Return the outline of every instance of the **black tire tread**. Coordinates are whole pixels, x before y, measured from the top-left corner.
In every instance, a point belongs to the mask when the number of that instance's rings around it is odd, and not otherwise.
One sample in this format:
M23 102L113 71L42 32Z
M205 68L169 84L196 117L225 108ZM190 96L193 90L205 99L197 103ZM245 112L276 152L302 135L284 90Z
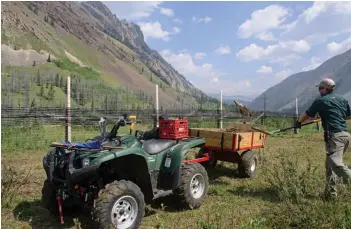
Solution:
M49 181L47 180L45 180L42 189L41 206L48 210L52 214L58 214L58 209L57 205L54 185Z
M127 192L133 192L139 205L140 203L139 209L141 217L137 217L136 222L130 229L135 229L139 227L141 223L142 219L145 214L145 207L144 196L141 190L137 185L130 181L122 180L118 180L120 181L115 181L106 185L105 188L100 190L96 199L95 202L92 214L94 220L98 225L102 229L107 229L114 228L110 223L109 215L110 215L109 209L111 202L115 196L121 195Z
M258 154L250 150L249 150L245 152L244 152L241 157L238 166L238 171L240 176L244 178L251 178L255 177L257 169L257 162L256 164L256 168L254 173L252 173L249 169L251 165L251 161L254 160L258 161Z
M216 167L217 163L217 160L213 160L211 164L210 161L200 162L201 165L206 168L212 168ZM195 157L198 158L204 157L203 156L204 152L203 148L201 148L198 153L197 153Z
M208 177L207 173L205 169L201 164L197 163L190 163L192 164L187 164L182 166L181 171L180 183L176 190L175 191L176 195L179 197L182 204L187 206L188 208L193 209L199 208L201 204L201 200L205 198L208 188ZM188 187L193 174L197 172L200 173L204 176L205 182L205 189L204 191L205 195L199 200L198 198L197 200L193 199L189 191Z

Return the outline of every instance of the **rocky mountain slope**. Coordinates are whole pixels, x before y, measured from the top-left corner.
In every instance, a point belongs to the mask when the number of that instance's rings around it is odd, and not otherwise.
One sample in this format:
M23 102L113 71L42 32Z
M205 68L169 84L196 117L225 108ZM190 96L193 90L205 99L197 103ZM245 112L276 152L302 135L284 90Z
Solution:
M144 41L144 37L142 32L137 24L123 20L119 20L117 16L112 14L110 10L101 2L83 2L82 5L98 22L99 28L125 44L139 55L140 60L156 75L169 85L178 88L182 91L187 91L191 92L195 95L201 92L197 89L181 75L169 64L164 60L158 52L150 49Z
M83 67L87 67L99 75L98 80L111 87L120 86L126 87L130 91L147 93L150 97L155 97L155 84L160 85L160 103L164 105L195 106L201 101L211 99L190 83L169 64L155 51L151 50L144 41L144 37L138 25L119 19L101 2L74 2L55 1L51 2L2 2L2 45L7 45L2 51L2 66L11 65L24 65L28 67L35 63L44 65L49 53L53 58L76 63ZM18 55L22 55L22 59L27 61L19 61L15 64L13 59L18 59Z
M249 105L251 109L263 110L264 102L264 94L266 94L266 109L272 111L276 111L291 112L295 111L295 98L298 98L298 101L300 113L304 111L319 95L318 91L315 86L322 78L328 77L334 79L337 85L335 92L344 96L351 102L351 49L341 54L333 57L326 61L318 67L316 69L291 75L280 83L270 88L259 96Z

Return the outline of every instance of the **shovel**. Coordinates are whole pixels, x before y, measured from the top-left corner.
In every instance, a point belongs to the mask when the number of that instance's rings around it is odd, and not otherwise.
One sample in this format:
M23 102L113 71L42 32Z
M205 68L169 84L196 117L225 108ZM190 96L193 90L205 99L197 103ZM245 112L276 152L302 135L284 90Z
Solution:
M293 126L291 127L280 129L270 132L263 130L260 129L256 127L252 127L252 129L253 129L266 134L269 135L273 135L280 132L286 131L292 129L296 128L294 127L296 126ZM300 126L302 126L311 125L309 124L317 123L321 122L321 119L315 119L317 120L313 120L309 122L305 123Z

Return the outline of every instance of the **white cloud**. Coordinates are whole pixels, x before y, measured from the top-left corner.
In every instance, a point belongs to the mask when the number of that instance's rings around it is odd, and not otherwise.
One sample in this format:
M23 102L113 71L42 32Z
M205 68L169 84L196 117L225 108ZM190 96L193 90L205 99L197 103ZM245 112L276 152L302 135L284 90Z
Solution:
M302 71L307 71L316 69L317 67L321 65L321 59L318 57L312 57L310 60L310 64L302 69Z
M145 40L149 37L157 39L161 39L168 42L170 33L167 31L163 30L161 24L157 21L155 22L139 22L138 24L144 35Z
M193 58L191 54L184 50L181 51L183 52L174 53L167 49L160 51L160 53L165 60L169 63L178 71L186 77L196 77L203 78L208 77L211 79L215 77L220 77L221 73L217 71L214 69L212 64L206 63L205 63L201 65L196 65L193 60Z
M292 71L289 69L285 70L283 70L279 72L278 71L275 75L278 79L282 80L286 78L291 75L292 75Z
M160 13L167 16L171 17L174 16L174 11L172 9L166 8L160 8Z
M224 45L220 44L220 47L216 49L216 53L223 55L229 54L231 53L231 49L228 45Z
M277 63L283 66L287 66L292 64L294 62L301 59L301 57L295 54L288 54L290 55L276 57L270 60L270 63Z
M273 34L272 32L263 32L259 33L257 36L256 34L256 38L257 38L264 41L275 41L276 39L276 38Z
M194 56L194 59L201 60L199 59L203 59L206 55L206 53L200 52L196 52Z
M289 39L298 40L303 39L307 41L313 45L324 43L328 40L329 37L335 36L351 32L351 2L349 2L315 1L312 6L307 9L302 13L298 16L296 20L286 26L284 31L281 35L280 39Z
M351 49L351 35L350 37L343 41L339 43L335 42L332 42L327 44L327 50L330 52L328 53L335 54L333 55L339 54L348 50L349 49Z
M209 92L217 92L223 88L228 87L228 85L231 85L229 89L232 91L239 89L240 90L244 88L244 85L238 86L238 82L234 82L231 80L227 81L222 79L223 76L228 75L216 69L213 65L209 63L205 63L200 65L195 64L193 57L190 53L185 50L175 53L170 50L166 49L159 52L165 60L169 63L181 74L187 79L192 82L195 86L204 91Z
M198 18L194 16L193 15L192 20L193 22L198 23L204 23L206 24L212 21L212 18L208 16L207 16L203 18Z
M115 15L119 18L130 20L133 20L145 18L151 16L153 12L157 10L162 2L160 1L145 1L139 2L133 1L125 2L119 1L121 2L115 1L116 2L104 1L106 2L102 2L111 9L112 13L117 14Z
M178 24L181 24L182 22L183 21L178 18L174 18L172 21Z
M179 34L180 33L180 29L177 27L173 27L173 34Z
M305 53L310 50L310 46L307 42L303 40L298 40L300 41L284 41L277 43L279 44L270 45L265 48L255 44L252 44L240 50L236 53L237 58L238 58L242 61L249 62L247 61L258 60L270 60L274 61L275 58L287 56L291 55L291 52L300 53Z
M211 79L211 83L212 82L218 83L219 81L219 77L215 77Z
M254 11L251 15L251 18L247 20L242 24L238 28L237 34L239 38L248 38L255 34L261 33L271 29L279 28L289 15L289 11L285 8L278 5L271 5L266 8Z
M260 73L272 73L273 72L272 67L263 65L255 72Z

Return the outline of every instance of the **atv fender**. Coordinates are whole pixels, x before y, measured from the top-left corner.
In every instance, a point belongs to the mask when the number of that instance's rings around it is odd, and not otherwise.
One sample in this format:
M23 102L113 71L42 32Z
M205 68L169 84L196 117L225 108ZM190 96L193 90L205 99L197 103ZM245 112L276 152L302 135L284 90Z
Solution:
M98 164L96 165L100 165L104 163L105 162L111 161L111 160L119 158L130 155L135 155L140 156L145 159L146 162L147 160L146 156L143 150L137 147L132 147L122 150L112 150L107 154L92 161L91 165Z
M172 177L171 187L169 187L173 190L179 186L180 178L181 167L186 153L187 153L189 149L196 147L201 147L205 144L205 140L202 138L198 138L194 139L190 139L186 141L184 141L171 148L164 158L162 165L162 171L163 169L165 175L167 174ZM170 159L170 164L169 162Z

